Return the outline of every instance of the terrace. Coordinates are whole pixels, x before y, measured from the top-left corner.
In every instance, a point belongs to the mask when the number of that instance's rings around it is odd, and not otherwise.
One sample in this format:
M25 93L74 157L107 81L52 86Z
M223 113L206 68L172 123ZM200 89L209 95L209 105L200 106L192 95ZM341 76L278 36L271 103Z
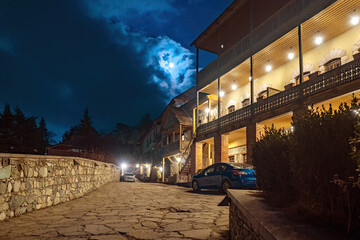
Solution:
M202 84L198 85L198 92L209 94L208 101L198 106L198 120L197 137L204 139L219 130L222 134L245 126L251 122L257 122L292 111L300 106L305 107L309 105L359 89L359 83L355 80L359 79L359 57L360 39L359 17L356 11L360 1L341 0L336 2L327 8L286 33L275 41L246 59L226 73L204 86ZM225 54L219 56L217 61L221 62L223 56L234 50L230 48Z

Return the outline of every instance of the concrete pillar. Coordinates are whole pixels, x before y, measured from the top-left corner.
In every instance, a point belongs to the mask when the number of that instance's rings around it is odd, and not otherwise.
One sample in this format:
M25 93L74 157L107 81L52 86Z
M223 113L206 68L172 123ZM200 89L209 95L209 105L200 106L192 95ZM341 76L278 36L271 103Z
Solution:
M256 139L256 123L249 124L251 125L246 126L246 139L247 153L247 157L246 162L252 164L251 152L252 144L255 143Z
M214 145L215 157L214 162L217 163L224 162L228 162L228 135L222 134L224 135L219 134L218 135L214 137Z
M202 164L203 158L203 143L197 142L196 142L192 144L191 149L191 176L194 176L197 172L198 170L203 168Z

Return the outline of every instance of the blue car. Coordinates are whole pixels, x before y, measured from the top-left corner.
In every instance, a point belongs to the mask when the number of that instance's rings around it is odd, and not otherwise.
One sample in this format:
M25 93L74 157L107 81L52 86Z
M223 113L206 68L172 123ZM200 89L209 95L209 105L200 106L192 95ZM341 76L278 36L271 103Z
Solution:
M218 163L211 165L193 177L191 184L191 186L194 192L198 192L202 189L219 189L223 192L230 188L256 188L256 176L252 166L248 164L240 163Z

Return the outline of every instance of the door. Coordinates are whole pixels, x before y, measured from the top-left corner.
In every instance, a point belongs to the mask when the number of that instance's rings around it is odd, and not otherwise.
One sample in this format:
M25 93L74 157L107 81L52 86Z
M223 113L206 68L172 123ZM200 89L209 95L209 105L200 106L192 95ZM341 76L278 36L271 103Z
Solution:
M203 174L205 175L197 180L199 180L199 182L200 186L206 188L212 187L211 186L210 178L214 175L215 171L216 165L213 165L204 170Z

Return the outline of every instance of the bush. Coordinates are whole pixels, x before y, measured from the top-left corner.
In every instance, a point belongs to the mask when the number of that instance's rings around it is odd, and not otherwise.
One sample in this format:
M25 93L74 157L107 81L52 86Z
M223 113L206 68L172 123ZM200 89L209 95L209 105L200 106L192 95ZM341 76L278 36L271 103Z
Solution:
M273 126L269 128L265 127L265 132L253 147L253 156L254 165L256 166L257 182L259 186L273 203L280 204L286 204L293 201L292 174L290 170L290 163L292 140L292 135L285 133L283 129L275 129Z
M336 174L342 180L356 175L360 153L354 145L360 145L360 134L358 134L359 141L355 143L355 127L360 118L357 111L359 107L358 100L354 97L351 106L342 103L337 111L330 106L328 110L323 107L319 109L312 108L303 114L293 118L293 132L289 133L272 127L265 129L265 134L260 137L252 147L252 157L256 169L259 186L265 193L266 198L289 208L295 208L325 222L346 227L353 216L354 220L360 214L358 205L359 201L359 190L350 196L349 192L332 183Z

